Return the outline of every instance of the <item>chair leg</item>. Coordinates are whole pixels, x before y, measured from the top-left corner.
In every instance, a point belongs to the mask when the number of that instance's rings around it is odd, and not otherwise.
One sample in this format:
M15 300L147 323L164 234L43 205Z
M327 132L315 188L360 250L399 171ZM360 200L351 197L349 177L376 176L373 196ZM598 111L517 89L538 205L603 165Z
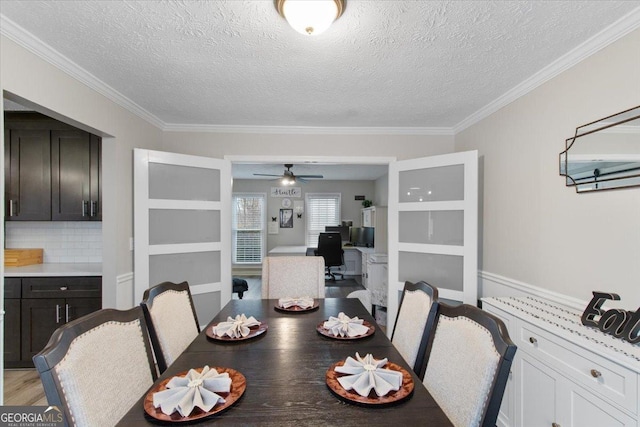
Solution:
M243 297L244 291L240 291L238 292L239 298L240 299L244 298Z

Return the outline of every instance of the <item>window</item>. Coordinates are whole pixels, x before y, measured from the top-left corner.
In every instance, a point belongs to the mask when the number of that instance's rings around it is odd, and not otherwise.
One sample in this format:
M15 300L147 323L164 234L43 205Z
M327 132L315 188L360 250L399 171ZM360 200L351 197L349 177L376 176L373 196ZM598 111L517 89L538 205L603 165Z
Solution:
M233 193L232 207L232 242L233 258L232 262L235 264L250 264L261 263L264 254L265 242L266 194Z
M306 247L317 247L318 237L320 233L325 231L325 226L335 226L340 224L341 193L306 193L306 205L305 209L306 221Z

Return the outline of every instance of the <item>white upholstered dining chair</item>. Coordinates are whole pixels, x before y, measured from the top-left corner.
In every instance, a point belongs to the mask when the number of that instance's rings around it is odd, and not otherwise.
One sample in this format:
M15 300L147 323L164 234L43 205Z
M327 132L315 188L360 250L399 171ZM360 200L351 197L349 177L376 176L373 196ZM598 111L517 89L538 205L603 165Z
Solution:
M438 289L423 281L415 283L406 282L400 302L391 340L394 345L408 364L413 367L414 372L421 378L424 372L424 359L429 335L436 315L438 295Z
M49 406L56 406L63 411L67 426L113 426L151 386L157 377L149 342L144 317L140 306L126 311L107 309L99 310L68 323L55 331L44 349L32 358L41 378Z
M433 331L430 336L426 356L426 371L423 383L455 427L495 427L498 414L516 347L510 339L504 323L496 317L476 307L465 304L454 307L440 303Z
M314 298L324 298L325 294L325 269L323 257L309 256L277 256L273 257L264 257L262 265L262 299L273 299L287 297L299 297L306 296Z
M188 283L184 282L177 284L169 282L163 282L145 291L141 304L148 326L152 345L160 373L164 372L196 337L200 331L196 313Z
M371 291L368 289L362 289L350 292L347 296L347 298L356 298L360 300L360 301L370 314L372 314L372 306Z

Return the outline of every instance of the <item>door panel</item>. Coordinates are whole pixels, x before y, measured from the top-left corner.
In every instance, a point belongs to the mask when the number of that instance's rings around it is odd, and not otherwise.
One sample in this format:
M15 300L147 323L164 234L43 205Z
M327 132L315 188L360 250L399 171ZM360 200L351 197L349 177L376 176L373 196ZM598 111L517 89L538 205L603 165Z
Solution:
M21 299L21 321L22 335L21 354L23 360L29 360L45 347L54 331L65 323L65 299L39 299Z
M6 143L5 152L6 159L5 164L5 183L8 208L6 214L6 220L47 221L51 220L51 154L50 133L46 130L10 130L4 134L10 138Z
M440 289L448 289L461 292L463 291L463 262L464 260L462 256L427 253L400 251L398 254L398 274L397 283L404 283L407 281L416 282L422 280L434 285Z
M220 211L193 211L162 209L155 209L150 211L149 216L149 223L150 231L149 236L151 245L158 245L176 243L195 243L220 242L221 233L220 226Z
M164 281L181 282L187 280L192 287L198 285L206 283L216 283L221 281L220 251L210 251L208 252L192 252L177 254L168 254L150 255L149 259L150 271L150 283L159 283Z
M415 202L452 201L459 201L464 199L464 165L457 164L448 166L428 167L407 170L399 172L399 199L400 203Z
M91 219L91 149L90 134L83 131L69 131L52 131L51 138L52 166L52 220L60 220L79 221Z
M231 299L231 220L231 164L225 160L146 150L134 149L135 287L134 305L141 301L145 289L165 281L189 283L199 321L203 326Z
M407 211L399 212L399 241L410 243L449 245L460 246L464 244L464 211L446 210L448 211Z
M149 163L149 199L187 200L212 201L220 201L220 170L184 165Z
M471 151L389 163L389 270L388 325L394 325L400 293L406 281L414 282L423 280L438 288L440 297L477 305L477 252L478 166L477 151ZM392 334L392 327L387 332Z
M88 314L92 313L101 309L101 298L71 298L66 300L66 305L65 309L68 311L64 314L68 322L79 318Z

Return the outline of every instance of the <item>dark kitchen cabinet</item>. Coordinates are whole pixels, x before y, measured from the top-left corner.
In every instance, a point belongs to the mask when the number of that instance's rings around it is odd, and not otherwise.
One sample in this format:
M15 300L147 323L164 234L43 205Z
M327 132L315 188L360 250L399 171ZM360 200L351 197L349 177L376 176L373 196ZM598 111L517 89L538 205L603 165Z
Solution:
M4 278L5 285L4 292L4 308L5 312L4 323L4 357L5 367L11 368L14 367L19 367L21 358L21 287L19 278Z
M61 326L73 320L100 309L102 304L101 297L101 277L38 277L28 278L12 278L11 281L17 281L20 291L20 299L16 299L18 310L17 324L9 326L7 319L5 331L5 367L33 367L32 357L45 347L54 331ZM7 330L18 333L17 342L18 348L17 352L13 351L11 360L7 359ZM7 283L5 278L5 288Z
M52 161L51 165L52 187L52 220L74 221L93 220L101 220L100 185L100 157L101 143L100 138L80 130L69 130L65 131L52 131L51 136L51 153Z
M49 130L27 129L6 129L5 134L5 197L7 208L5 214L6 220L15 221L38 221L51 219L51 167L50 134Z
M13 221L101 221L101 138L40 114L39 113L5 113L5 140L10 142L5 145L5 178L6 220Z

